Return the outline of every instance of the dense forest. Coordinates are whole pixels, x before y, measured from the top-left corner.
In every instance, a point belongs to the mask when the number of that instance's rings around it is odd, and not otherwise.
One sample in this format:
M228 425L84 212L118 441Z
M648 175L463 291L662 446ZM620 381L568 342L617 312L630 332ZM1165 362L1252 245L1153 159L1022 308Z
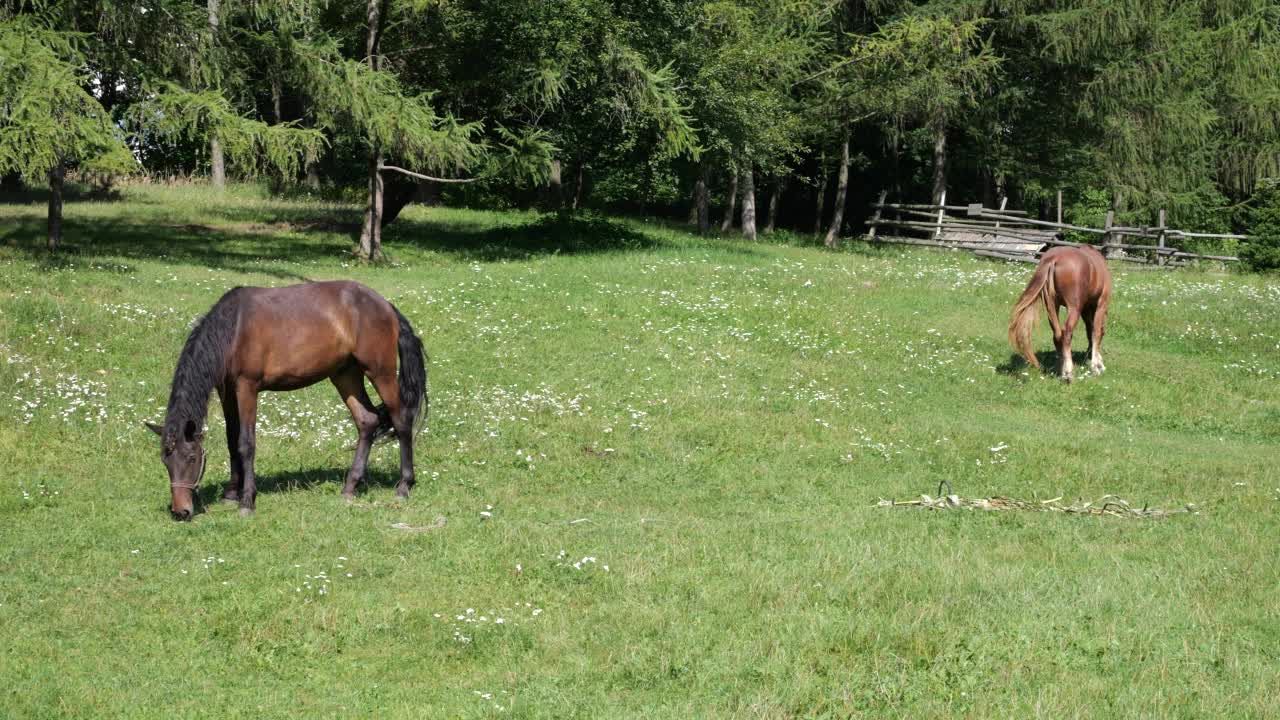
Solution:
M748 237L783 227L835 244L862 229L870 203L881 191L910 202L997 202L1045 216L1062 190L1068 219L1093 223L1109 210L1135 223L1152 223L1158 209L1193 230L1252 232L1256 265L1263 267L1280 224L1273 178L1280 177L1280 6L1276 0L454 0L6 0L0 10L0 172L7 186L48 187L51 248L60 240L64 182L107 185L124 175L206 176L215 187L232 178L267 178L280 191L359 194L367 204L357 252L368 259L381 255L381 229L412 201L572 210L590 208L669 215L707 230L740 231Z

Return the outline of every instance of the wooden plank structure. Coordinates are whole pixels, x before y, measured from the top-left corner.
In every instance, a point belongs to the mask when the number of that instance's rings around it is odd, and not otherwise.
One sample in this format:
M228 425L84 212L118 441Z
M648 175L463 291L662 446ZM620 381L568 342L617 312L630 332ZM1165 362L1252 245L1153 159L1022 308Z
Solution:
M969 251L976 255L1022 262L1036 262L1041 253L1053 246L1076 246L1082 244L1065 240L1068 231L1098 236L1098 248L1110 259L1162 268L1185 266L1196 260L1237 261L1235 256L1207 255L1186 252L1167 244L1180 238L1248 239L1241 235L1185 232L1166 227L1164 210L1160 210L1158 225L1154 227L1116 226L1114 211L1108 211L1103 229L1062 223L1060 195L1056 222L1029 218L1025 211L1007 209L1007 198L1001 198L998 208L986 208L981 204L947 205L945 191L937 204L886 203L887 193L882 191L873 206L867 237L870 241L935 247Z

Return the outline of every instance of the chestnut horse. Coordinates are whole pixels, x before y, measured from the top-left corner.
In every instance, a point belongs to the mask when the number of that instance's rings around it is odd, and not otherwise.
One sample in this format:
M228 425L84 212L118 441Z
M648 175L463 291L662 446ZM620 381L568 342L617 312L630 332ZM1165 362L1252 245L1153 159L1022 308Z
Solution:
M1035 272L1012 311L1008 331L1010 344L1033 366L1040 367L1031 345L1031 333L1038 318L1038 302L1043 301L1053 331L1055 344L1061 363L1060 376L1069 383L1073 378L1072 336L1077 323L1083 315L1089 339L1090 369L1095 375L1105 371L1100 350L1105 331L1104 327L1112 288L1111 277L1104 258L1095 248L1088 246L1062 246L1053 248L1044 253ZM1058 309L1062 305L1068 310L1065 323L1060 321Z
M396 494L406 498L414 482L413 438L427 410L425 358L421 342L406 319L393 305L371 289L354 282L336 281L311 283L279 288L236 287L225 294L192 329L176 365L164 426L147 425L162 438L162 458L169 473L173 518L188 521L193 514L193 494L204 472L203 430L210 393L217 390L225 417L231 476L223 499L239 503L241 515L253 514L257 492L254 468L258 392L297 390L327 378L334 384L359 430L355 456L341 493L350 499L365 475L371 444L394 430L400 445L400 478ZM385 404L374 406L365 390L364 381L367 377Z

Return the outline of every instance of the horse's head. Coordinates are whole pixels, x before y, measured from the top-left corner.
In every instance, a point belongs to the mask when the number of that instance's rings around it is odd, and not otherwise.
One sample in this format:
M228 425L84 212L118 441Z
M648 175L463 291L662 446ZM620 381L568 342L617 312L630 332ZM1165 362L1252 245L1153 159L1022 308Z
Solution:
M206 456L202 446L203 432L194 422L188 420L182 427L168 433L165 428L146 422L147 427L160 436L162 443L162 459L168 471L171 491L171 514L175 520L185 521L191 519L194 509L194 492L204 473Z

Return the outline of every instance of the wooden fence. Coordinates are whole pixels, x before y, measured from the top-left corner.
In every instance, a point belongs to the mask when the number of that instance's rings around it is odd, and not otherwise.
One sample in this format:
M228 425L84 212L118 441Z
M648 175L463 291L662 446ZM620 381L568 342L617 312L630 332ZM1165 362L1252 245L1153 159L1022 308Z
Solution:
M1163 209L1155 226L1133 227L1114 225L1114 211L1108 211L1103 229L1062 223L1060 198L1057 222L1033 219L1024 211L1006 209L1007 198L1002 199L998 208L987 208L980 204L947 205L945 192L939 204L886 203L886 193L882 192L873 207L874 213L869 222L868 238L874 242L897 243L968 250L977 255L1026 262L1036 262L1039 254L1053 245L1077 246L1083 244L1065 240L1064 233L1070 231L1100 236L1099 249L1110 259L1159 267L1179 267L1197 260L1238 261L1234 256L1197 254L1179 249L1175 244L1184 238L1248 240L1242 235L1188 232L1167 227Z

